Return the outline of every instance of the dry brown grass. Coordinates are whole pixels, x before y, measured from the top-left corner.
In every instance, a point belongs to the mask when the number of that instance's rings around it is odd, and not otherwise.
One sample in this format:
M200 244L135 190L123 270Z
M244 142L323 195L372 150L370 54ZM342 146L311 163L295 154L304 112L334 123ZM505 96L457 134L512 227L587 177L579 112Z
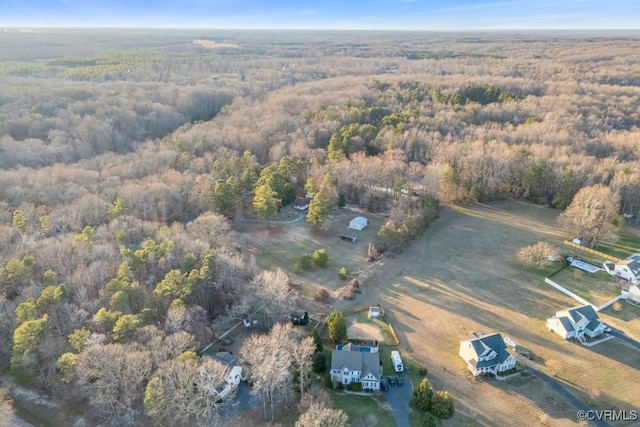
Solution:
M558 310L578 304L543 282L543 275L524 271L516 264L515 255L520 248L542 240L558 245L568 236L556 224L557 211L526 203L512 201L442 209L439 218L427 234L400 253L373 266L366 262L366 236L353 246L330 235L320 236L310 232L305 224L289 228L289 232L270 239L267 251L275 251L260 262L284 265L295 255L285 253L288 247L295 253L315 250L314 244L328 249L333 264L337 259L352 266L350 270L364 272L359 276L362 292L354 301L335 300L335 307L342 311L375 303L383 304L396 329L404 352L418 363L428 366L430 380L436 388L448 390L455 396L458 415L444 426L468 422L474 425L577 425L575 409L538 380L529 376L505 382L473 380L458 355L459 341L473 331L502 332L535 355L535 366L562 381L576 397L598 409L613 408L634 409L640 392L640 383L635 380L639 363L637 351L615 340L590 348L564 341L546 330L545 319ZM334 289L343 284L334 272L316 270L295 278L311 289L321 286ZM637 318L629 317L625 306L624 317L613 318L603 312L603 320L623 330L630 336L640 339L640 323ZM382 218L367 215L375 225L364 231L373 235ZM333 222L345 226L352 214L343 214Z

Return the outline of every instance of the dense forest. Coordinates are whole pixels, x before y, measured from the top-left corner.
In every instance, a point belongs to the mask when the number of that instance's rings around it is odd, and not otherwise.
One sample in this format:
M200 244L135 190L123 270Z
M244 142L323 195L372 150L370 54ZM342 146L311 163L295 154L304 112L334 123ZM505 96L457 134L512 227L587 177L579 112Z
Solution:
M433 200L449 203L521 198L564 210L582 187L603 183L620 196L622 212L640 219L640 44L635 33L593 33L461 34L447 33L101 30L40 30L0 32L0 324L0 367L19 381L73 403L96 422L120 426L137 420L197 423L209 416L193 409L193 417L177 421L142 410L151 398L148 387L186 367L197 351L217 336L216 320L270 305L274 318L282 312L282 294L290 297L280 273L260 272L240 243L249 238L233 231L234 222L256 218L271 219L272 209L288 204L308 190L326 195L327 204L352 203L367 209L392 213L376 244L388 251L417 235L433 217Z

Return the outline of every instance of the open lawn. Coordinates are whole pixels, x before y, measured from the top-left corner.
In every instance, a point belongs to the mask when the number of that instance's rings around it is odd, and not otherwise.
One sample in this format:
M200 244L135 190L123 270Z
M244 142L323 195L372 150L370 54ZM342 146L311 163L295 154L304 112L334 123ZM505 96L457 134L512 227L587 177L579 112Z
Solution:
M503 332L535 356L535 366L562 382L577 397L595 409L607 408L636 409L640 388L637 378L637 351L614 340L589 348L563 340L546 330L545 320L558 310L574 306L578 303L543 282L543 278L552 271L539 272L524 270L516 264L515 256L519 249L538 241L547 241L562 248L562 240L570 237L556 222L558 211L519 201L508 201L440 209L439 218L425 234L401 252L374 263L367 263L366 244L373 237L384 218L366 214L372 224L362 232L349 232L360 238L355 245L341 240L338 235L345 231L348 220L360 212L345 210L336 211L331 220L331 231L314 231L305 223L273 226L262 248L254 246L258 265L270 268L277 264L288 271L302 253L325 247L330 255L330 267L291 275L294 283L300 283L305 293L309 294L322 287L332 291L343 285L337 274L338 268L344 265L357 275L362 291L354 301L334 300L334 308L344 311L381 302L400 339L400 351L404 358L429 368L429 379L434 388L451 391L456 400L456 416L443 422L444 426L473 425L503 425L506 419L510 425L577 425L576 412L563 398L530 375L501 382L490 379L475 382L458 356L459 341L473 332ZM639 309L624 303L622 312L604 311L601 318L635 339L640 339L640 320L632 314ZM251 225L254 233L264 229L264 225ZM583 272L576 280L580 284L587 281ZM571 280L572 268L564 272Z
M594 273L589 273L573 267L567 267L551 277L551 280L580 296L596 306L600 306L617 296L620 295L620 288L616 286L611 277L608 273L601 271ZM581 305L577 300L574 305Z
M302 285L302 294L311 297L319 288L325 288L331 293L346 283L351 277L355 277L373 264L367 263L367 253L368 243L374 240L377 232L384 220L381 216L363 212L356 208L345 207L341 209L335 209L327 220L327 230L310 227L306 219L288 224L271 224L267 233L266 224L243 224L236 226L237 230L246 233L248 244L255 254L259 267L269 269L280 267L289 273L293 283ZM310 269L295 273L291 269L304 253L312 254L315 249L325 248L329 257L329 264L325 269L314 266ZM347 229L349 221L356 216L365 216L369 221L369 226L360 231ZM341 267L346 267L351 274L347 280L340 279L338 272ZM340 234L347 234L357 237L357 243L340 239Z
M599 251L615 256L622 259L626 258L632 254L640 252L640 232L637 226L625 225L623 231L620 235L618 240L614 242L602 242L596 249Z
M331 392L330 393L334 408L343 410L349 416L352 426L363 426L371 425L366 421L366 417L372 415L377 421L377 426L392 426L396 425L390 410L381 406L382 404L373 399L370 395L354 395Z
M347 337L350 339L376 340L380 343L385 343L390 344L394 342L387 324L383 321L378 319L368 319L368 310L364 310L350 315L345 315L345 322L347 326Z
M613 341L591 349L572 343L565 342L546 330L545 319L558 310L577 305L575 301L544 283L540 275L524 271L515 263L515 255L521 247L543 240L559 245L568 235L556 225L557 211L527 203L512 201L442 209L439 217L428 233L392 259L386 259L362 281L363 292L358 302L338 301L336 307L344 310L363 301L382 302L392 320L401 342L400 348L429 369L429 378L435 388L449 390L455 396L458 415L474 425L501 425L507 420L514 425L577 425L575 410L558 395L530 376L515 381L499 382L492 380L477 382L471 378L458 354L459 341L473 331L503 332L535 355L537 367L550 374L563 379L574 394L595 408L606 406L633 410L640 392L640 384L636 381L638 364L633 365L631 355L621 354L632 350ZM624 329L629 336L640 337L640 325L629 320ZM456 417L456 421L444 421L444 425L460 425L461 418ZM605 313L602 320L610 321Z

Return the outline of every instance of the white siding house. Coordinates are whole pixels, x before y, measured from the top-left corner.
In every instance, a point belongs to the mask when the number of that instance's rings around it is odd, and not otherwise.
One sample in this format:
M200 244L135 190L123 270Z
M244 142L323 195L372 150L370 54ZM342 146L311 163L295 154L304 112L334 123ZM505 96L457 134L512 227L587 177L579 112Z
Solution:
M593 338L603 334L606 327L599 319L598 315L595 310L591 305L584 305L556 312L554 317L547 319L546 325L549 331L557 333L564 339L576 338L582 342L586 336Z
M332 352L331 368L330 372L332 380L340 383L346 386L351 383L361 383L364 389L379 390L382 373L382 369L380 363L380 352L349 351L350 347L345 346Z
M500 334L496 333L491 335L483 335L478 337L474 337L460 342L459 356L465 361L470 372L475 376L486 374L498 374L514 368L517 360L507 351L505 342Z

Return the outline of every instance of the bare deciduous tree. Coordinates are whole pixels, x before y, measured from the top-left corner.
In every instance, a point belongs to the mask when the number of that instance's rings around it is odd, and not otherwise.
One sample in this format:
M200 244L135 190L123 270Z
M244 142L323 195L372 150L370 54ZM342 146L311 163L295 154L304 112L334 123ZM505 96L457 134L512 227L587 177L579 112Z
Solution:
M243 344L240 353L252 366L251 376L254 382L254 392L260 395L263 400L264 418L273 421L280 404L288 402L293 374L292 365L293 360L290 349L292 344L291 335L291 324L274 324L269 334L265 335L251 335ZM269 408L270 416L266 415Z
M572 230L578 238L582 239L585 244L591 247L595 247L604 239L614 238L621 225L619 214L621 200L619 194L613 192L607 187L601 184L582 188L575 196L571 203L558 219L560 224Z
M314 339L311 337L307 337L298 342L293 342L291 349L291 354L298 369L299 375L301 399L304 397L305 383L309 373L309 369L312 363L312 357L314 354L316 349Z
M229 368L206 356L199 364L192 360L170 360L161 364L156 373L146 386L144 402L147 413L153 420L170 425L190 426L211 425L218 425L217 414L224 405L232 400L233 396L226 396L224 400L220 400L216 388L223 385Z
M152 369L151 354L136 344L112 344L102 345L98 344L86 347L79 355L76 370L77 377L81 386L85 387L94 415L107 425L118 425L131 424L141 409L144 382L149 378Z

